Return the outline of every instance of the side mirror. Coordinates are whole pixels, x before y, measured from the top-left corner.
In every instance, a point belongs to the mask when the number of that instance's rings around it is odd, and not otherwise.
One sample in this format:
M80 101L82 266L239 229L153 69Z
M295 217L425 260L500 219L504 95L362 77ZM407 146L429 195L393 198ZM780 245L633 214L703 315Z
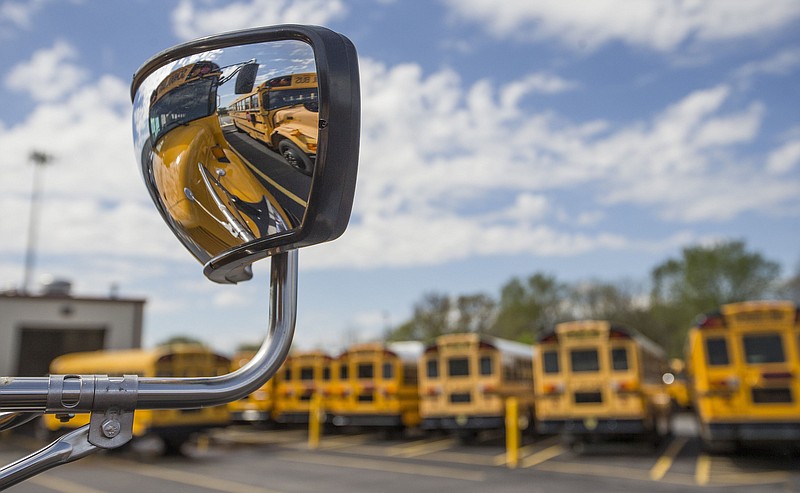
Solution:
M235 85L235 94L246 94L252 92L258 72L259 67L259 63L247 63L240 68L236 76Z
M228 403L252 393L274 375L289 352L296 322L297 248L334 239L346 229L353 201L358 153L360 109L357 59L353 45L343 36L321 27L282 26L249 30L205 38L175 47L154 57L135 74L132 85L134 145L146 186L159 212L180 241L205 266L204 273L213 281L230 284L251 278L251 262L273 255L270 282L270 319L263 345L250 362L230 374L208 377L171 377L52 374L46 377L0 377L0 431L26 423L43 413L58 414L90 413L90 423L60 437L56 442L0 469L0 491L52 467L77 460L99 450L120 447L132 439L135 409L191 409Z
M146 185L159 212L180 241L203 264L206 277L219 283L235 283L252 278L251 262L282 252L330 240L342 234L348 222L354 193L359 143L360 106L357 59L353 44L345 37L321 27L285 26L250 30L206 38L175 47L152 58L135 74L132 85L134 145Z

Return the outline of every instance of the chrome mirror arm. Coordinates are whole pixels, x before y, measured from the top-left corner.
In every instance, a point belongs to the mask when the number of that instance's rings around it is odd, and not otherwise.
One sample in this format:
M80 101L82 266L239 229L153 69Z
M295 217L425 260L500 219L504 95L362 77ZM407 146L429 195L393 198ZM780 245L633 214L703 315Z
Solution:
M273 255L270 277L270 317L268 331L260 349L250 362L235 372L216 377L184 378L138 378L133 375L114 380L115 385L106 385L112 379L103 375L53 375L46 377L0 378L0 429L8 429L43 412L56 413L92 412L92 423L67 434L46 447L22 459L0 469L0 491L21 481L53 467L79 459L101 448L112 448L122 445L126 440L118 440L119 430L109 433L102 427L104 416L132 415L131 405L135 402L135 409L187 409L225 404L244 397L258 389L277 372L290 350L296 322L297 292L297 250ZM123 418L123 429L133 422L125 423Z
M49 445L23 458L0 469L0 490L6 489L40 473L61 465L80 459L97 451L101 448L92 444L88 441L89 432L89 425L85 425L62 436Z

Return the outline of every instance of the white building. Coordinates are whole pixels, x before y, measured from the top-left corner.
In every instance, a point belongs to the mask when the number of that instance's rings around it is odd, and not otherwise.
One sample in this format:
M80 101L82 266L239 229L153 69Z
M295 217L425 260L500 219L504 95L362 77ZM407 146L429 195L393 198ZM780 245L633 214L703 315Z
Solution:
M145 299L95 298L70 296L68 284L65 289L47 292L42 295L28 295L12 293L0 293L0 376L43 376L47 374L50 361L57 356L72 352L105 349L141 348L142 325Z

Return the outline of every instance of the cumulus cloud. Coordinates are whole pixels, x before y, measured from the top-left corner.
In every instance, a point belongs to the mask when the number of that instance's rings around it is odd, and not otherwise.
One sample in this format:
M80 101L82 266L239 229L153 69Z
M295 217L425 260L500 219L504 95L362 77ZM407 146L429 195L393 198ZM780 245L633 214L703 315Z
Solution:
M57 101L74 90L88 78L88 72L82 68L72 63L77 57L77 52L69 43L62 41L57 41L52 48L37 51L29 61L17 65L10 70L5 80L6 86L15 91L26 92L36 101Z
M757 101L733 104L733 88L723 84L690 93L647 118L621 125L602 121L572 122L548 112L531 112L521 97L536 90L537 73L499 85L485 79L466 86L455 72L445 69L426 75L417 64L389 66L370 60L362 60L363 127L361 161L353 220L344 237L317 254L313 248L304 255L304 265L319 267L332 263L354 267L430 265L477 256L503 254L533 254L543 256L570 256L601 249L650 249L655 246L625 236L601 231L608 206L631 205L670 222L726 221L746 212L778 214L789 206L797 206L799 183L796 177L778 177L763 172L763 157L741 155L740 147L756 140L764 118L764 106ZM769 168L776 172L791 169L796 158L794 147L789 145L772 153ZM578 191L584 200L577 210L565 201L563 192Z
M235 2L200 2L193 0L182 0L172 13L173 29L178 37L186 40L216 33L263 26L290 23L324 25L345 14L345 8L342 0L306 0L299 2L288 0L258 0Z
M712 42L759 35L769 31L789 26L800 17L800 4L792 0L735 1L723 0L690 1L664 0L630 2L626 0L564 0L556 2L545 0L530 0L523 2L507 2L499 9L496 1L489 0L442 0L457 17L485 27L490 33L499 38L523 40L538 39L556 39L572 47L582 47L593 49L615 40L664 52L673 50L687 42Z
M146 274L150 269L121 269L114 273L97 264L104 258L126 259L131 264L142 258L173 260L188 257L174 246L175 242L154 210L137 170L131 144L130 123L130 106L127 83L107 74L85 83L58 83L59 98L54 98L33 92L37 105L23 120L13 125L0 128L0 146L5 150L0 157L0 165L5 179L0 182L0 208L15 211L16 220L0 221L0 254L7 258L24 251L33 174L29 156L32 151L44 152L54 158L42 169L37 250L43 264L54 258L73 259L58 269L65 273L73 271L85 279L85 273L98 269L123 281ZM85 68L72 62L75 53L65 44L57 42L53 49L35 53L30 59L11 69L9 79L40 64L43 59L59 59L59 74L85 74Z

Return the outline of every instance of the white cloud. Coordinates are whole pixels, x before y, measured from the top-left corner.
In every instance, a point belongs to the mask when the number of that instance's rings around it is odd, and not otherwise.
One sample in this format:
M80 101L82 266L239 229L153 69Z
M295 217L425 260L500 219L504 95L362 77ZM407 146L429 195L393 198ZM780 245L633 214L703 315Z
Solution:
M29 61L20 64L11 68L5 80L6 85L11 89L22 92L27 92L35 101L57 101L74 90L88 78L88 72L82 68L71 63L77 56L77 52L69 43L62 41L56 41L52 48L37 51Z
M29 0L21 1L5 0L0 6L0 35L6 37L12 33L17 29L30 29L32 25L32 18L49 0Z
M780 175L786 174L796 168L800 162L800 140L796 140L787 143L770 153L767 163L767 169L771 174Z
M443 0L455 15L483 26L498 38L535 39L555 38L572 47L593 49L615 40L659 51L670 51L687 42L725 41L737 38L757 36L769 31L789 26L800 17L800 4L793 0L732 1L728 0L656 0L631 2L627 0L563 0L555 2L547 0L528 0L524 2L507 2L500 6L493 0Z
M758 138L765 110L759 102L732 103L732 90L725 84L693 92L651 116L619 126L602 121L572 123L552 113L533 113L526 108L518 90L536 75L498 85L485 80L466 87L455 73L446 69L427 75L415 64L388 67L365 58L361 61L363 109L361 162L353 219L347 233L333 244L304 252L303 266L316 268L331 265L356 267L430 265L477 256L511 254L533 254L543 256L570 256L598 250L669 248L667 239L648 244L631 239L637 236L635 228L622 233L586 232L580 228L598 225L609 205L631 205L662 219L687 223L730 220L745 212L788 215L797 206L800 184L796 177L776 178L764 173L758 157L740 155L740 148ZM773 153L773 168L782 170L794 150ZM579 191L583 204L563 203L563 191Z
M307 0L296 2L289 0L257 0L234 2L200 2L192 0L182 0L172 14L173 30L178 37L188 40L207 35L247 28L290 23L320 25L324 25L345 14L345 8L342 0Z
M795 47L778 52L766 59L748 63L744 65L735 71L735 77L742 79L748 79L762 74L771 75L785 75L789 73L800 65L800 47Z

